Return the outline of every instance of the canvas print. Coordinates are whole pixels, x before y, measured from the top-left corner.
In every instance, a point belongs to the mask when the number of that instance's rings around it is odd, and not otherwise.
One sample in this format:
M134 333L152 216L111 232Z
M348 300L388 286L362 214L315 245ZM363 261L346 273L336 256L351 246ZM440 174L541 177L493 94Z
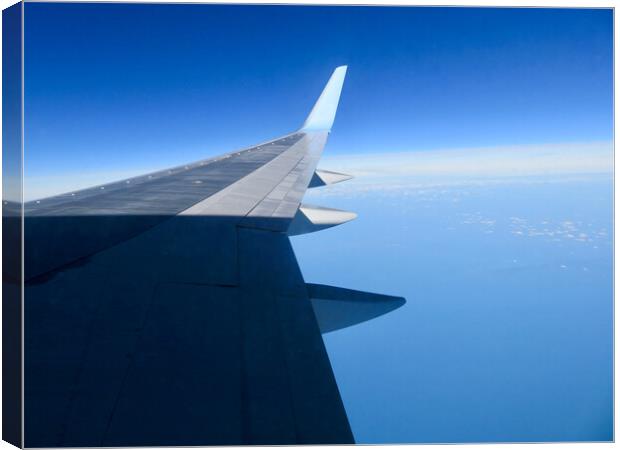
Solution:
M84 447L537 442L608 442L613 440L613 10L609 8L536 8L36 2L20 2L3 11L3 440L20 447Z

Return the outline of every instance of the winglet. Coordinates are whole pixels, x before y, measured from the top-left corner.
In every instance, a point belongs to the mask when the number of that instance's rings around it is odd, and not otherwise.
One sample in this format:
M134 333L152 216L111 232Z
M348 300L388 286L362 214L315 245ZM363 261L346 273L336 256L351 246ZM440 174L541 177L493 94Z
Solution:
M309 115L303 125L300 131L330 131L335 117L343 84L347 69L347 66L339 66L334 71Z

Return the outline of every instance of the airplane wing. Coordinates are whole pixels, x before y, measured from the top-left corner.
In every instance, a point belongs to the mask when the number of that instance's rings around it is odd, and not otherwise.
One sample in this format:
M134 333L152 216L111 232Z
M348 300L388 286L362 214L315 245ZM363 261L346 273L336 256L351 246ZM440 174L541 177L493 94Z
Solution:
M404 299L305 283L289 241L289 235L311 232L352 220L354 213L301 204L306 188L346 180L346 174L315 170L332 126L346 71L345 66L336 68L302 128L286 136L222 156L92 188L24 204L25 436L27 447L74 446L123 446L350 443L354 441L321 334L367 320L403 305Z

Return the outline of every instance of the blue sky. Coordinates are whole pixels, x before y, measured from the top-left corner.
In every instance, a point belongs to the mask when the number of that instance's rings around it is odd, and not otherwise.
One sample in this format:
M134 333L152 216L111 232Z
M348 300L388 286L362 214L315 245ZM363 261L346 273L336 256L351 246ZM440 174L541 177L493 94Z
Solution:
M326 152L331 155L575 142L608 141L612 138L612 10L564 9L410 8L263 6L64 4L26 4L25 146L27 179L48 183L51 192L62 188L70 176L86 185L218 154L284 134L300 126L334 67L343 64L349 66L336 123Z

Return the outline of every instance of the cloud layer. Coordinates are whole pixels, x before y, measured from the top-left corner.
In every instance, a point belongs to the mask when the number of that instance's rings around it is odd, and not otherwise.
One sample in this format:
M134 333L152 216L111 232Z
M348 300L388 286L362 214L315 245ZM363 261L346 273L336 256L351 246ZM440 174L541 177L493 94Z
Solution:
M613 144L609 142L592 142L586 143L552 144L539 145L437 150L396 153L379 153L330 157L327 151L321 166L334 166L335 170L347 170L358 176L398 176L407 175L428 178L433 177L442 178L454 176L465 177L479 177L486 178L597 173L611 173L613 169Z

